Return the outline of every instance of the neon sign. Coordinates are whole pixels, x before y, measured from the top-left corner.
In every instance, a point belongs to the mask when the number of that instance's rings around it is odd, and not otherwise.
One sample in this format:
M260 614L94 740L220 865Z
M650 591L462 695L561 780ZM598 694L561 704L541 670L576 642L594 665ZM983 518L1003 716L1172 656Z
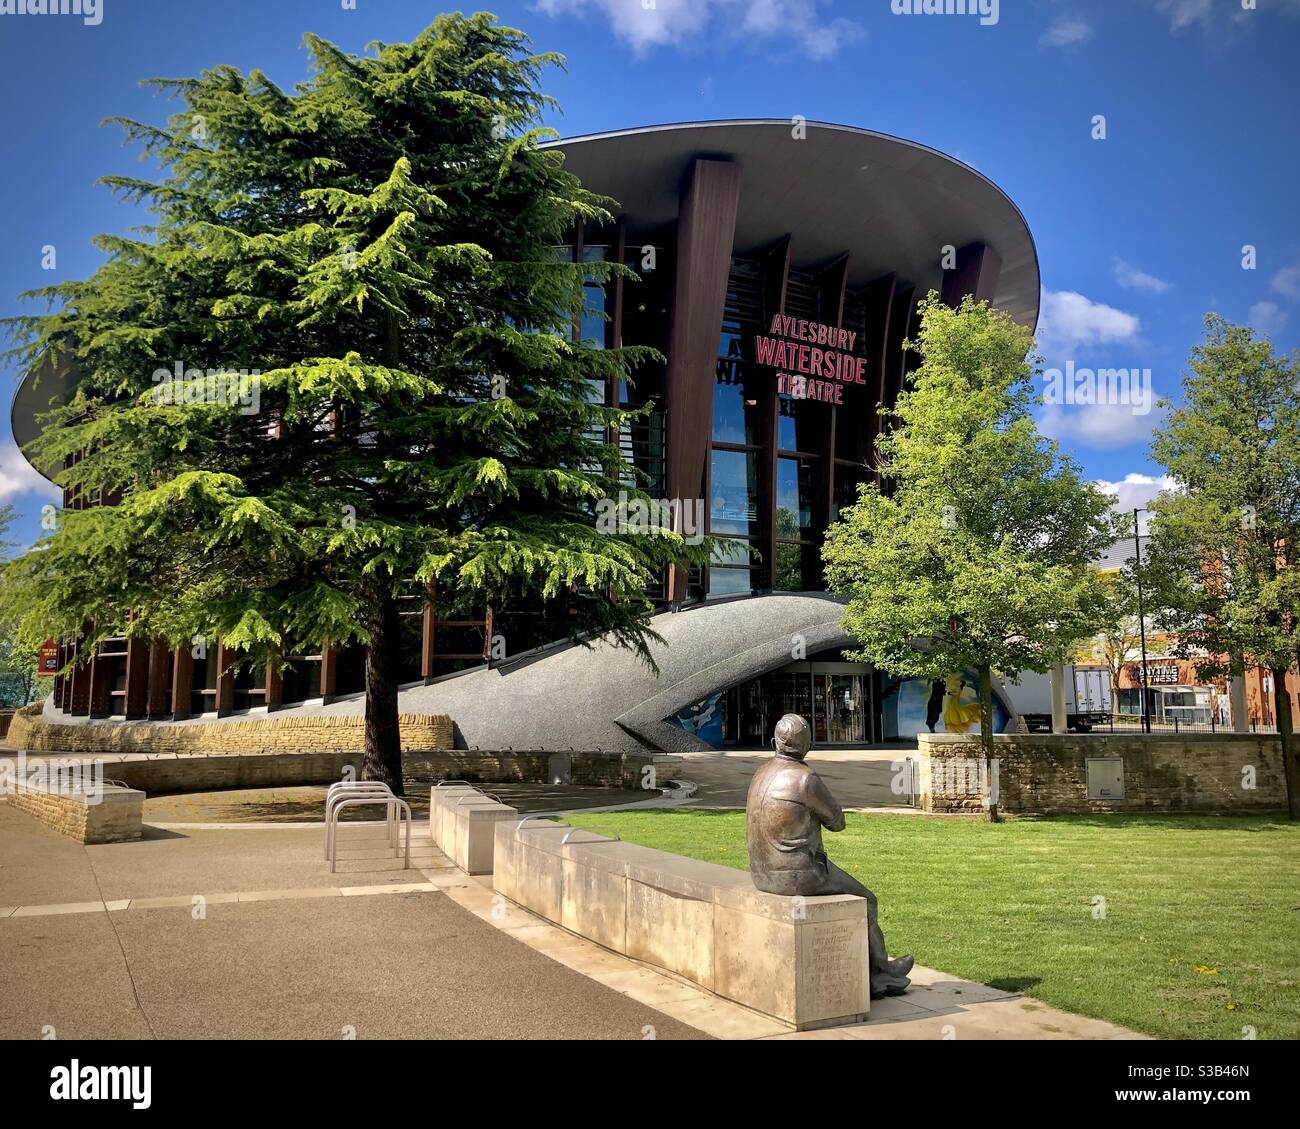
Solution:
M778 369L778 392L799 399L809 399L841 405L844 384L865 384L866 358L853 355L857 332L782 314L775 314L767 335L755 334L755 358L759 365Z

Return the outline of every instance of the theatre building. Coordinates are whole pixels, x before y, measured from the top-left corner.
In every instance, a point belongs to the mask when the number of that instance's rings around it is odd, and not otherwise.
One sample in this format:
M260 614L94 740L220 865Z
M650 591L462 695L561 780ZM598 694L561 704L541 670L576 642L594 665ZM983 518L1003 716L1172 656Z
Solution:
M783 120L743 120L638 128L555 142L585 186L618 201L613 224L576 229L566 250L578 262L622 261L640 276L586 287L591 312L573 332L602 346L653 345L667 361L639 371L635 385L615 381L592 392L612 404L655 408L617 438L626 459L648 473L650 496L697 508L709 532L755 551L691 570L670 569L655 585L658 674L626 652L561 644L563 631L532 618L440 600L437 612L413 589L409 607L402 711L449 713L461 742L486 748L682 749L765 743L781 713L808 716L819 743L851 744L912 735L932 720L938 730L970 727L973 678L960 672L941 684L898 683L844 657L839 604L825 595L820 550L826 528L872 476L879 403L892 404L917 362L902 344L917 332L917 303L931 290L954 306L969 293L1034 328L1041 284L1033 239L1016 205L982 173L922 145L847 126ZM104 645L58 684L52 709L62 716L176 719L258 715L265 710L359 711L363 664L357 648L296 657L284 676L232 671L219 641L200 657L124 640ZM32 438L51 385L19 388L13 428L21 444Z

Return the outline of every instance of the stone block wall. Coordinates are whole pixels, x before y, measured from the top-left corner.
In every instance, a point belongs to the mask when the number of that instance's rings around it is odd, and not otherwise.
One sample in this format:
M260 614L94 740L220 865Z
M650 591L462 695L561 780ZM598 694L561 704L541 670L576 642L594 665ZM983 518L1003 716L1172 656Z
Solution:
M999 809L1011 813L1063 814L1105 811L1152 812L1244 812L1274 810L1287 806L1279 738L1274 736L1221 734L1157 735L1095 734L999 734L994 739ZM977 738L943 734L922 734L918 739L918 781L921 807L926 811L957 813L984 810L983 782L977 769L982 754ZM1120 758L1124 766L1124 799L1089 800L1087 796L1087 759Z
M362 749L364 720L361 715L318 716L182 723L112 723L73 725L47 721L43 716L43 703L19 710L10 729L9 745L30 751L52 751L90 755L122 753L228 755L232 754L352 752ZM444 715L403 714L399 719L403 750L449 749L453 744L452 720Z
M27 787L20 784L10 797L10 804L60 833L87 844L111 843L136 840L141 837L144 793L137 790L105 784L98 795L73 792L68 793Z
M148 757L136 755L95 757L102 764L102 775L153 795L217 790L328 784L342 779L347 768L359 779L362 762L360 750L336 752L229 754L165 754ZM435 783L442 780L466 780L477 783L549 783L548 753L478 752L459 750L422 750L403 753L404 780L408 783ZM619 787L625 773L623 756L592 753L574 755L607 765L606 769L594 768L587 779L613 781L589 786ZM627 779L640 780L640 770L631 765L626 768ZM663 782L670 773L660 769L657 776ZM73 757L58 757L58 762L71 761Z

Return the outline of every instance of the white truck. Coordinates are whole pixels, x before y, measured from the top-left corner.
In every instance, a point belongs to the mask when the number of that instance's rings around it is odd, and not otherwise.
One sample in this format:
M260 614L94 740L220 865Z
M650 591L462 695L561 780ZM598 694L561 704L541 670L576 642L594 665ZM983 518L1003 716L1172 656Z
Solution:
M1065 681L1065 705L1068 730L1075 732L1089 732L1095 727L1110 724L1113 706L1109 669L1105 665L1087 664L1069 664L1064 667ZM1004 675L1003 686L1017 714L1023 718L1030 732L1050 732L1052 728L1052 701L1050 676L1030 671L1020 672L1018 684Z

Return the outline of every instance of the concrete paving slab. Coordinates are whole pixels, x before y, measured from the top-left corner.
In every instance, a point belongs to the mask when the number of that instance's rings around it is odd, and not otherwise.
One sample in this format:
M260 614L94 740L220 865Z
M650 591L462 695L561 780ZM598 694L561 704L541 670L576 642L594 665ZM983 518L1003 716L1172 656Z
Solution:
M0 903L17 907L41 903L63 903L101 900L102 896L87 854L87 847L54 831L5 801L0 803Z
M385 855L381 837L370 858L353 857L340 860L337 874L331 876L323 856L323 829L315 828L288 831L276 830L190 831L180 834L146 830L146 837L138 842L84 847L105 899L193 895L363 884L355 879L362 874L367 885L426 881L415 866L415 848L411 870L401 870L401 860ZM43 866L46 884L62 893L63 884L58 874ZM0 837L0 857L8 853L7 837Z
M394 897L299 900L218 906L200 923L181 910L115 917L144 1011L159 1038L341 1038L350 1026L359 1038L578 1038L641 1039L644 1026L653 1025L657 1038L700 1038L702 1033L546 959L443 898L404 893Z
M45 917L10 917L0 923L0 941L6 957L0 964L0 1039L41 1039L47 1025L56 1039L149 1039L150 1029L135 1000L131 979L116 938L115 927L120 917L102 913Z

